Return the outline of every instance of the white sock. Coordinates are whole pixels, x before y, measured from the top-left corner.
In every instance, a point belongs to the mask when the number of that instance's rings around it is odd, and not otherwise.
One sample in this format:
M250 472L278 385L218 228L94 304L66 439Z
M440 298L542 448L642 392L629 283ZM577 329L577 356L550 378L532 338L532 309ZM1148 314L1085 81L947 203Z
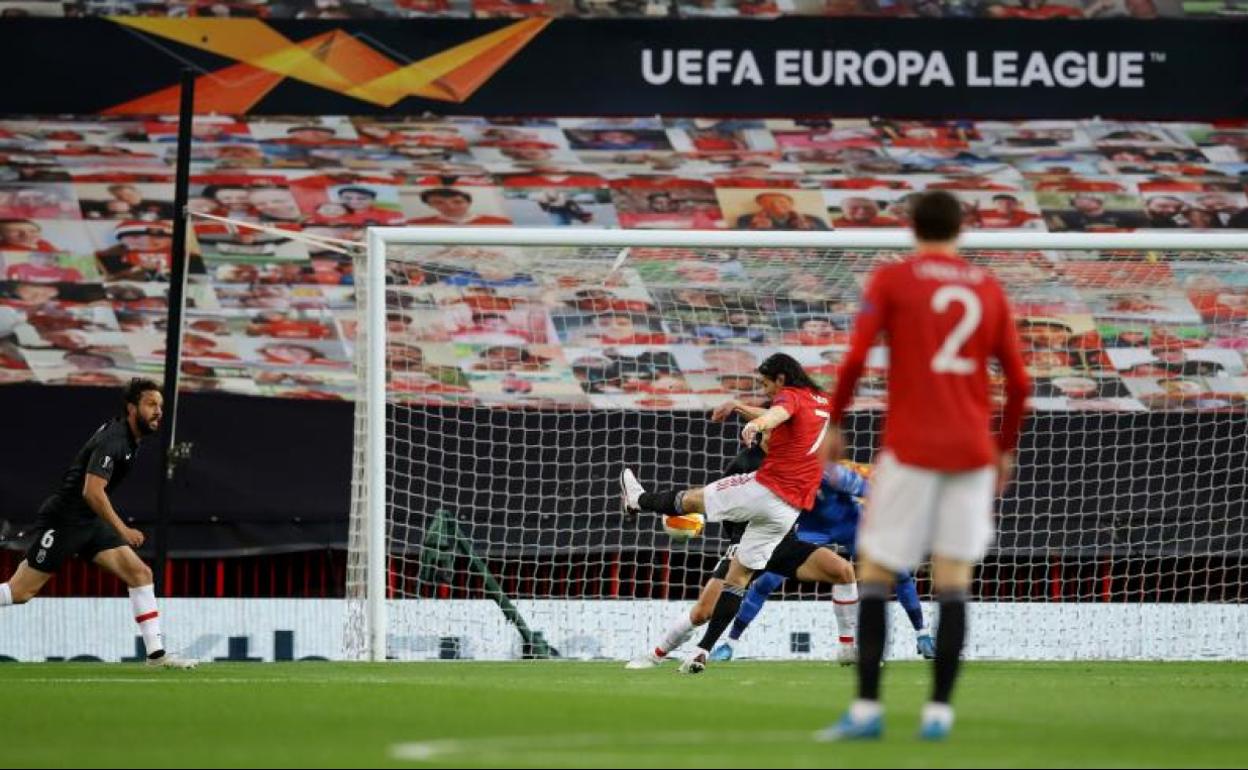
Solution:
M143 638L148 657L158 656L164 652L164 644L162 636L153 585L129 588L129 594L135 618Z
M0 606L5 606L12 605L13 603L11 590L9 584L7 583L0 583Z
M858 593L856 583L833 585L832 594L834 605L834 611L838 628L839 640L842 644L854 644L856 637L856 626L858 611Z
M659 658L664 656L686 643L695 632L696 627L691 620L688 613L682 613L668 628L655 649L655 653Z
M954 719L954 713L952 708L949 704L930 702L924 705L921 715L921 719L923 723L938 722L942 724L946 727L952 727Z
M859 723L874 719L882 714L882 705L877 701L857 699L851 703L849 710L850 717L854 722Z

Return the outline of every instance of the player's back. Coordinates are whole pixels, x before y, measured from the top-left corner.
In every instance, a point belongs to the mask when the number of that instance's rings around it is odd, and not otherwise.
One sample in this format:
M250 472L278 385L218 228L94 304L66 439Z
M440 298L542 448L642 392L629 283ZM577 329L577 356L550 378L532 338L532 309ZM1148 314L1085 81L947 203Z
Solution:
M956 255L920 254L881 269L875 278L874 295L866 301L881 304L881 322L889 347L888 402L883 442L903 463L942 470L956 471L992 464L996 454L990 430L991 407L988 359L999 354L1015 333L1007 300L999 284L988 270L970 264Z
M792 506L801 510L809 508L813 502L822 474L824 453L820 451L829 428L830 412L830 398L820 391L799 387L782 387L772 401L772 405L783 407L791 417L773 430L769 443L767 454L757 475L758 481Z

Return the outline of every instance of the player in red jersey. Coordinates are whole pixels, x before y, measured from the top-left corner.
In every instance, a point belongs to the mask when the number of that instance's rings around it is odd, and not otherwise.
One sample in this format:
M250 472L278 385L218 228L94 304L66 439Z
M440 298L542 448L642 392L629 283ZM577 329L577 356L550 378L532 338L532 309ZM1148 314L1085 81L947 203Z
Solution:
M824 445L830 426L830 401L793 357L778 352L767 358L757 369L772 406L746 424L742 432L743 443L751 447L757 437L770 430L769 451L758 472L728 476L704 487L681 491L672 489L648 493L628 468L620 474L625 513L648 511L663 515L703 513L710 522L733 521L747 524L724 579L724 585L704 635L694 654L680 666L683 673L700 673L704 668L711 649L736 615L753 572L764 568L777 546L794 525L801 511L813 506L827 454Z
M933 585L940 606L933 697L923 710L921 737L937 741L947 736L954 720L949 701L958 670L966 626L965 605L975 563L984 557L993 536L993 501L1008 481L1030 387L1011 310L1003 289L991 273L960 258L955 245L961 228L961 206L951 193L926 192L914 203L913 224L918 249L909 259L878 268L868 283L849 349L838 375L831 416L835 427L850 403L870 349L882 332L889 344L888 404L880 452L858 540L860 593L859 626L859 696L840 722L819 734L825 740L878 738L882 730L879 684L885 639L885 606L896 570L913 569L931 552ZM1006 378L1006 401L1000 436L992 437L988 358L998 359ZM842 445L839 430L834 427L829 443L833 451Z

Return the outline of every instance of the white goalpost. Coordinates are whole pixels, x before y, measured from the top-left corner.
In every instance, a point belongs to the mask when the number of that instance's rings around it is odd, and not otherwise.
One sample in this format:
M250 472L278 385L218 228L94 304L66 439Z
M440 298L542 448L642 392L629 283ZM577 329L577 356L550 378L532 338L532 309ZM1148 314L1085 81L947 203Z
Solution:
M906 253L912 237L902 230L785 232L373 227L356 265L358 389L347 579L346 654L354 659L626 658L642 650L679 607L690 602L723 549L715 528L687 543L672 542L649 518L629 519L619 508L615 478L626 464L654 487L709 483L736 453L739 424L711 422L710 410L727 399L758 400L751 367L775 349L790 353L826 384L845 349L862 282L873 267ZM1124 233L971 232L961 240L968 259L995 270L1015 304L1036 389L1019 459L1019 475L1000 504L999 539L977 576L968 656L1003 659L1248 659L1248 422L1248 377L1241 340L1248 319L1248 233L1149 231ZM826 591L791 583L771 598L739 649L759 658L830 658L836 641ZM883 345L873 353L846 428L852 460L869 463L878 440L888 354ZM904 632L892 632L889 655L913 654Z

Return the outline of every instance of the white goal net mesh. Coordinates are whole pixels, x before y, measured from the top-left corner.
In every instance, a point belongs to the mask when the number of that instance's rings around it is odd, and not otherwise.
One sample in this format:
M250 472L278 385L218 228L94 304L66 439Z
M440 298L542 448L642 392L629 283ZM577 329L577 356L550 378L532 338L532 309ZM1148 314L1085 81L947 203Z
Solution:
M360 398L348 596L361 600L372 590L366 573L368 495L384 494L388 657L401 658L624 657L643 649L681 601L692 601L724 548L715 526L688 543L673 543L654 517L627 518L619 507L617 477L626 464L650 487L699 486L715 479L738 450L739 421L711 422L710 411L728 398L763 403L754 369L771 351L787 351L826 386L835 377L866 275L896 251L831 249L685 248L416 246L390 242L385 249L385 298L360 288L360 333L370 303L385 301L385 405ZM1246 657L1246 403L1248 399L1248 262L1242 252L1106 251L968 251L967 256L998 274L1015 306L1034 389L1015 482L1001 502L998 541L977 574L970 654L986 657ZM758 658L829 655L835 640L827 589L788 582L761 613L745 650ZM870 463L878 436L887 373L886 352L874 351L845 430L854 460ZM362 468L370 409L385 408L385 489L370 489ZM349 621L348 644L359 653L367 644L362 600Z

